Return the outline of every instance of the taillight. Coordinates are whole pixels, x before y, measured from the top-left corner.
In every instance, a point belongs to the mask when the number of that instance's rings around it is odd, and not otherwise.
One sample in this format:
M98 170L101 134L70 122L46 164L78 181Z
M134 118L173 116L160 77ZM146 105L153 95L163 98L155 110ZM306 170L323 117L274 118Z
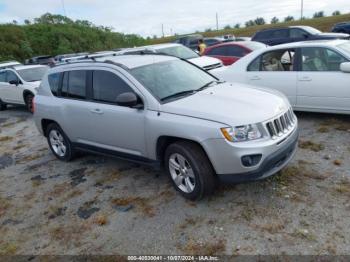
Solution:
M36 112L35 111L35 95L32 100L32 113Z

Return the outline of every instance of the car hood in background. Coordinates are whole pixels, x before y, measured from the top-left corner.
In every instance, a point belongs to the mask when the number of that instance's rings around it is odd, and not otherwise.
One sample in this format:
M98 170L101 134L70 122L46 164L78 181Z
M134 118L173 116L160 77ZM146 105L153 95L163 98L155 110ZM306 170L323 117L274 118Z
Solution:
M240 84L223 83L215 86L178 100L161 105L161 111L185 116L200 118L223 123L232 126L250 124L262 122L272 118L288 109L289 104L284 96L272 91L267 91L263 89L256 89L246 85Z
M222 67L223 66L222 61L216 58L207 56L200 56L202 57L198 57L190 59L189 60L190 62L206 70L210 70L216 68Z

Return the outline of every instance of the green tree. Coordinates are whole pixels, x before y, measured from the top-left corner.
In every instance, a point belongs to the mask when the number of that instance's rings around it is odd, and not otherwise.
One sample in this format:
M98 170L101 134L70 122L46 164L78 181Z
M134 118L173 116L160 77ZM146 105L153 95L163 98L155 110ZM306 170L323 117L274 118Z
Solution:
M250 21L245 22L245 26L248 27L256 25L254 21L252 20L248 20Z
M231 29L231 26L229 25L227 25L223 28L226 30Z
M255 24L258 25L264 25L265 23L265 22L264 18L260 17L257 17L254 21Z
M324 11L320 11L315 13L314 12L313 18L320 18L325 16L324 13Z
M271 20L271 24L275 24L279 23L279 19L277 17L273 17Z
M236 29L239 29L241 27L240 23L238 23L234 25L235 30Z
M292 16L288 16L284 18L284 22L287 22L294 21L294 17Z
M332 15L335 16L341 15L341 12L337 10L333 12Z

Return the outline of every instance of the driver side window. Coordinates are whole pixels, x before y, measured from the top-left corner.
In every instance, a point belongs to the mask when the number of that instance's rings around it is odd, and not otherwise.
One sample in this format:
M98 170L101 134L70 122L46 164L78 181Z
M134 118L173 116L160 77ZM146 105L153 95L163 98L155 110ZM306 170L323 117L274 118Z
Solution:
M340 64L348 61L342 56L333 50L326 48L314 47L301 48L302 62L302 71L340 71Z
M12 81L18 81L18 76L14 73L11 71L7 71L6 74L6 82L10 83L8 82Z

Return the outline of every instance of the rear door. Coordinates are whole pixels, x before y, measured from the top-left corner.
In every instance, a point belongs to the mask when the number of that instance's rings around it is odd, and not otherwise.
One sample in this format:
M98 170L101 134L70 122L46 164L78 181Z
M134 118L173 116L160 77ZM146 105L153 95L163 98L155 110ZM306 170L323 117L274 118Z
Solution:
M7 90L6 75L6 71L0 71L0 99L5 102L7 99Z
M228 46L225 45L223 46L212 47L209 51L204 54L208 56L214 57L221 60L222 61L224 65L229 65L233 63L233 59L228 56L229 49L228 51Z
M255 59L248 67L247 78L247 82L252 85L270 88L275 89L285 94L288 98L292 106L296 106L296 85L297 75L296 68L294 63L294 59L295 49L279 49L264 53Z
M271 45L277 45L285 43L287 43L291 42L290 38L289 37L289 30L287 29L276 29L278 30L274 30L271 36L270 46Z
M298 72L297 93L297 107L302 108L319 111L350 111L350 74L341 72L340 69L340 64L348 60L335 50L329 48L319 47L306 47L301 49L300 56L300 72Z

